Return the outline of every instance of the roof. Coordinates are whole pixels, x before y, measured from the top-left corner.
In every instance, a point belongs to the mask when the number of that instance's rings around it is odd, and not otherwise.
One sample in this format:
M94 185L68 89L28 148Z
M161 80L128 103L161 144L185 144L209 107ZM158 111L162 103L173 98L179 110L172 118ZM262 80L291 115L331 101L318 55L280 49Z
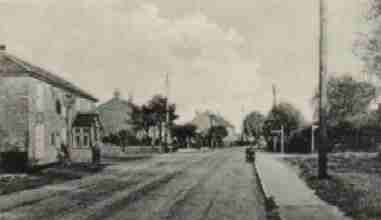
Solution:
M132 125L129 121L131 120L131 114L133 110L133 104L130 102L121 98L114 97L106 102L98 106L95 111L99 113L102 123L104 127L105 134L111 134L119 132L121 130L132 130Z
M220 115L215 114L208 111L204 111L206 112L198 113L197 113L195 118L191 121L191 123L197 126L199 131L203 131L210 128L212 126L212 122L214 126L223 126L227 128L233 128L235 127Z
M99 124L100 122L99 115L96 113L78 113L73 123L73 127L89 127L93 126L96 122L97 120Z
M121 98L112 97L109 101L108 101L99 105L96 107L96 111L100 112L104 110L109 108L111 106L121 106L127 108L131 108L133 107L132 103L128 101Z
M55 74L52 73L40 67L36 66L3 51L0 54L0 74L10 76L20 74L27 74L32 77L43 81L60 88L67 90L80 96L87 99L97 102L98 99L83 90L72 83Z

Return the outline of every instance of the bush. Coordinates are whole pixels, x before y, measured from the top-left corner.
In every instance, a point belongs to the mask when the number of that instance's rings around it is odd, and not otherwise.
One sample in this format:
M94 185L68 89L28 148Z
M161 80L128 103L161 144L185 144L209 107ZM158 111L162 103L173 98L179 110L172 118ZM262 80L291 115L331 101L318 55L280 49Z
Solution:
M309 127L304 127L306 128L302 128L292 131L286 143L285 150L289 153L310 153L311 151L311 128Z
M273 135L272 131L281 129L282 125L284 129L284 135L287 140L293 130L300 128L304 124L304 120L300 111L290 104L286 103L281 103L273 107L267 116L263 126L263 135L266 142L269 150L272 150L273 146ZM278 141L277 150L275 151L280 151L280 141Z

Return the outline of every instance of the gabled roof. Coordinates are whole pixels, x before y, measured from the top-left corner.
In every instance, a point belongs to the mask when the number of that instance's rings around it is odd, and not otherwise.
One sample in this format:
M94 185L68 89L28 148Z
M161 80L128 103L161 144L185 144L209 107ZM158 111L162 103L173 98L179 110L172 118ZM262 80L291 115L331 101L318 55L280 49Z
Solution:
M96 109L97 112L101 112L106 109L108 110L110 107L111 106L118 106L118 108L127 108L124 110L128 110L128 109L133 107L131 103L128 101L121 98L117 98L113 97L108 101L97 106Z
M98 99L63 78L32 64L5 52L6 51L0 51L0 75L5 76L9 76L26 74L32 77L40 80L60 88L67 90L84 98L97 102Z

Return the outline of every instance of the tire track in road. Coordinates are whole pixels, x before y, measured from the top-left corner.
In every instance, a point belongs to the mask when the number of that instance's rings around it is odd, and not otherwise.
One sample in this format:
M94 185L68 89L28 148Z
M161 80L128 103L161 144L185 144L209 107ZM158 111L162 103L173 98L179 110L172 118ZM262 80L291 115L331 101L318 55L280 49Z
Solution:
M189 197L205 182L215 174L215 170L222 164L226 156L222 156L223 153L219 152L212 153L206 158L184 169L181 174L177 176L168 183L157 188L153 191L149 192L139 200L132 204L128 204L120 211L109 216L104 219L123 220L133 220L137 219L141 220L160 219L169 219L176 214L177 208L182 206L184 202L187 202Z
M158 177L162 176L171 178L171 175L177 175L182 166L188 166L201 160L204 157L184 157L178 156L176 159L159 156L156 160L150 161L137 167L126 167L122 164L112 167L104 173L96 174L96 175L58 185L52 185L31 191L21 192L15 195L11 195L2 197L8 202L1 204L1 212L0 217L7 216L6 219L19 220L26 219L30 220L37 219L66 219L72 217L78 216L82 219L87 218L88 215L92 215L92 207L100 202L110 199L126 190L130 190L146 182L153 181ZM27 195L27 200L23 199L23 195Z
M260 193L257 182L256 176L253 175L253 167L244 161L243 157L244 153L240 150L234 150L225 152L230 155L228 159L224 161L223 165L216 169L214 175L209 178L195 190L191 194L181 206L176 207L174 214L167 220L222 220L226 219L255 220L266 220L263 197Z

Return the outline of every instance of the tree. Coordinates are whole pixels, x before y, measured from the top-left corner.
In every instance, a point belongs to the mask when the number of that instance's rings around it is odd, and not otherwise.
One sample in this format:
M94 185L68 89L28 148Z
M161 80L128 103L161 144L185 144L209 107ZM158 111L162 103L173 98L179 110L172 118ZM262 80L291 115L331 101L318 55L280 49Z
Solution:
M246 116L243 122L243 131L245 136L253 138L255 143L256 145L262 135L263 131L263 128L265 120L265 116L260 113L256 111L254 111L252 112Z
M213 126L208 129L208 136L210 141L210 145L213 149L214 148L218 145L216 144L222 145L223 139L228 136L228 132L226 127L221 125L217 125L219 126Z
M273 137L272 130L279 130L283 125L285 138L287 138L293 130L299 128L303 125L304 121L303 117L300 111L290 104L282 102L271 109L266 118L263 125L263 133L268 146L272 146L273 142L272 137Z
M361 81L357 81L347 74L342 76L334 77L329 78L327 85L328 94L327 95L328 108L326 117L329 137L330 141L329 145L332 147L336 145L339 145L347 147L356 148L361 146L361 129L364 127L372 127L372 115L369 111L369 107L372 101L375 99L376 89L372 83ZM319 94L314 95L314 101L317 101ZM315 111L317 112L317 107Z
M197 127L194 125L190 123L186 123L188 124L180 125L174 125L172 128L172 134L173 136L177 141L180 146L183 146L190 147L191 141L192 139L196 137L196 133Z
M355 124L361 122L361 120L355 120L361 115L367 114L369 105L375 97L375 93L376 89L372 84L367 82L359 81L354 80L351 76L345 75L338 77L331 77L328 82L327 91L328 89L328 102L329 108L327 114L328 127L332 127L339 126L341 123L350 122L354 123L354 127L359 127ZM317 93L314 97L314 100L317 101L319 96Z
M149 114L153 124L158 128L159 132L159 142L162 143L163 135L163 124L164 126L166 122L167 104L167 98L162 96L163 95L154 95L147 105L147 109L150 113ZM177 119L179 117L176 113L176 108L175 104L170 104L169 102L168 107L170 124L173 124L173 121Z
M367 32L363 33L359 33L357 38L354 44L354 53L363 61L365 65L365 69L368 73L376 76L381 78L381 24L380 20L381 16L381 1L377 0L369 0L368 3L369 8L364 15L365 20L371 28Z
M155 126L156 122L154 116L155 116L153 110L146 105L142 105L141 107L136 105L132 105L132 110L130 119L126 122L131 124L133 129L135 133L139 133L140 131L143 135L142 140L145 143L150 143L149 131L151 127Z

